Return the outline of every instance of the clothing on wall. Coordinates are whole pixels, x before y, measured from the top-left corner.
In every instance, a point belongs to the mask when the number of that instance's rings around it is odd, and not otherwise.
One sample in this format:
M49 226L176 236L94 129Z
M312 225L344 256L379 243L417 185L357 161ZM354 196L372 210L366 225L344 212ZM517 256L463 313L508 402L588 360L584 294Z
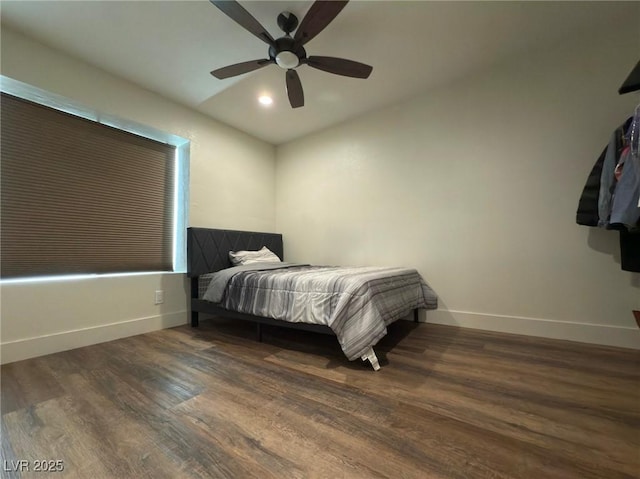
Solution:
M613 192L616 186L616 169L619 160L625 147L625 134L632 121L631 117L626 122L615 130L612 135L609 143L605 150L605 155L600 177L598 180L599 184L598 211L598 222L597 226L606 228L611 212L613 197Z
M605 226L600 220L601 215L608 216L607 210L610 208L611 194L609 190L613 184L614 172L616 161L624 147L624 136L626 128L631 124L632 118L629 118L625 123L614 130L607 145L603 150L590 173L579 201L576 218L577 224L588 226Z
M637 205L640 197L640 158L632 156L630 146L627 146L623 151L615 171L615 176L617 180L612 200L609 221L609 228L613 229L633 231L637 229L640 218L640 207Z
M576 222L581 225L593 226L620 231L621 267L627 271L640 272L640 155L638 149L638 135L640 131L640 104L631 118L614 130L607 145L598 158L588 178L579 201L576 217Z

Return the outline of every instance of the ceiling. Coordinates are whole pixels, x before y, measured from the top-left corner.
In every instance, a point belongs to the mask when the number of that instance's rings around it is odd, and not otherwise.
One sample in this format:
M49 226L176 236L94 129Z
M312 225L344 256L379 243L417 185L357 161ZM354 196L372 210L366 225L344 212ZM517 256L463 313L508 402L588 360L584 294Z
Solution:
M231 79L219 80L210 75L210 71L230 64L267 57L267 45L240 27L207 1L3 1L1 5L2 24L107 71L273 144L280 144L413 96L524 53L530 49L550 48L577 31L592 31L637 17L640 24L640 2L501 2L351 1L331 24L305 46L307 54L342 57L373 65L373 74L366 80L337 76L302 65L298 69L305 93L305 107L296 109L289 107L285 89L284 71L274 65ZM291 11L302 20L312 1L240 1L242 5L276 38L282 35L275 21L280 12ZM271 94L275 102L269 107L262 106L256 99L263 93Z

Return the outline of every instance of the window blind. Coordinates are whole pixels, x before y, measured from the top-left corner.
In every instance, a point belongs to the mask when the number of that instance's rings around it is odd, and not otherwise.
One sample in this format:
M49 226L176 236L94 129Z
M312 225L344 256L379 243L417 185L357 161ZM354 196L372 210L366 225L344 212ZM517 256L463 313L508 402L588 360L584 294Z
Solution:
M0 135L0 275L3 279L52 275L154 271L171 271L173 267L173 239L175 147L152 140L7 94L2 92Z

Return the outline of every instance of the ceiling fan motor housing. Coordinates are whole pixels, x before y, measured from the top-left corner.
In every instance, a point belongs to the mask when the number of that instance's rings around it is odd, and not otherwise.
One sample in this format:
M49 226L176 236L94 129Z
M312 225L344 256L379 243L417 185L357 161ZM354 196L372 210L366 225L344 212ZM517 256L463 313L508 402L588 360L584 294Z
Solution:
M275 46L271 46L269 49L269 57L277 63L283 69L289 69L296 68L301 62L301 60L306 58L306 51L302 46L297 44L291 37L287 36L275 40Z

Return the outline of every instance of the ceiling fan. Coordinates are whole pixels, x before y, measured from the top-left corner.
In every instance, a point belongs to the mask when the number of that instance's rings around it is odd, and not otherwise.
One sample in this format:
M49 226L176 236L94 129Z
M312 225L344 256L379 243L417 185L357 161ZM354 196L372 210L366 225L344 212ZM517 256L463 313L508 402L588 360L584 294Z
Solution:
M212 4L237 23L269 46L267 59L257 59L228 66L214 70L210 74L219 79L224 79L253 71L274 63L285 71L287 93L291 106L295 108L304 106L304 92L296 67L305 64L314 68L338 75L366 79L372 71L372 66L341 58L322 56L307 56L304 45L321 32L344 8L348 1L315 1L298 27L298 18L290 12L282 12L277 18L278 25L286 35L275 40L254 17L235 0L210 0ZM295 35L290 36L295 29Z

